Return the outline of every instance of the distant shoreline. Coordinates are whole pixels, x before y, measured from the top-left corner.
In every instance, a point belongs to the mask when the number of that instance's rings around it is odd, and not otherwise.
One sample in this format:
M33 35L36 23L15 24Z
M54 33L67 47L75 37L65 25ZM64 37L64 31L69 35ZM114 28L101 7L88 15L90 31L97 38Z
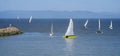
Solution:
M18 18L16 17L23 18L30 18L28 17L33 16L33 18L68 18L70 17L75 18L120 18L119 14L120 15L119 11L118 13L116 12L117 13L107 12L98 12L84 11L0 11L0 18Z

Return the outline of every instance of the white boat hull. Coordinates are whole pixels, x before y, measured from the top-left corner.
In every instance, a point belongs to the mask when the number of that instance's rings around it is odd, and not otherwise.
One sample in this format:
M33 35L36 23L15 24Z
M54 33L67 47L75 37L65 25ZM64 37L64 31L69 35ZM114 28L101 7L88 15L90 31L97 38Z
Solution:
M53 34L51 33L48 35L53 36Z

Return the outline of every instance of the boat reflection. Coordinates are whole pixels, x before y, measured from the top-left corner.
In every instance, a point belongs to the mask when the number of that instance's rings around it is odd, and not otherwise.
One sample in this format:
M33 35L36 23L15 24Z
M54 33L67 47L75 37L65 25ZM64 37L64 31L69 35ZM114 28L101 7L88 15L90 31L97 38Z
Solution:
M73 56L74 50L73 52L74 45L73 47L74 42L74 39L65 39L66 43L66 47L65 50L66 56Z

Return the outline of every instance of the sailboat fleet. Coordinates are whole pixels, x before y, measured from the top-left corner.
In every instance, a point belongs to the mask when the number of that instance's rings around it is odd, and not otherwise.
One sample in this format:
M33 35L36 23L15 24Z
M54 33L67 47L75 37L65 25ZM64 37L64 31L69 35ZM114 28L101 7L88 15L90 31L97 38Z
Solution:
M74 35L73 26L73 21L71 17L70 20L69 25L66 32L64 36L61 37L71 39L73 39L77 37ZM99 18L98 23L98 30L95 32L98 34L103 34L103 31L101 29L101 23ZM84 28L87 29L88 27L87 28L88 23L88 19L87 19L84 25ZM113 29L112 23L112 19L110 22L109 29L113 30L111 29Z
M76 37L74 33L74 24L72 18L70 18L69 24L66 32L65 35L62 36L62 38L66 38L71 39L77 38ZM101 29L101 23L99 18L98 23L98 30L95 32L98 34L103 34L103 31ZM49 36L53 36L54 32L53 34L53 22L51 25L51 28ZM85 24L83 25L86 30L88 27L88 18L85 22ZM112 24L112 20L111 19L110 24L108 28L112 30L113 28ZM29 23L31 23L32 19L32 15L29 19Z

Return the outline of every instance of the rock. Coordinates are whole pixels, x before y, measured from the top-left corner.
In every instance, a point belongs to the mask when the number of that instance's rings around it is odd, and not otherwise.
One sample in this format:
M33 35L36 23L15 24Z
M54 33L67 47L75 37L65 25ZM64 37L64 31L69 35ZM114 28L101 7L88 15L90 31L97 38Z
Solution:
M21 34L23 32L18 29L19 28L13 27L6 27L8 28L4 28L0 29L0 36L5 36L14 35Z

